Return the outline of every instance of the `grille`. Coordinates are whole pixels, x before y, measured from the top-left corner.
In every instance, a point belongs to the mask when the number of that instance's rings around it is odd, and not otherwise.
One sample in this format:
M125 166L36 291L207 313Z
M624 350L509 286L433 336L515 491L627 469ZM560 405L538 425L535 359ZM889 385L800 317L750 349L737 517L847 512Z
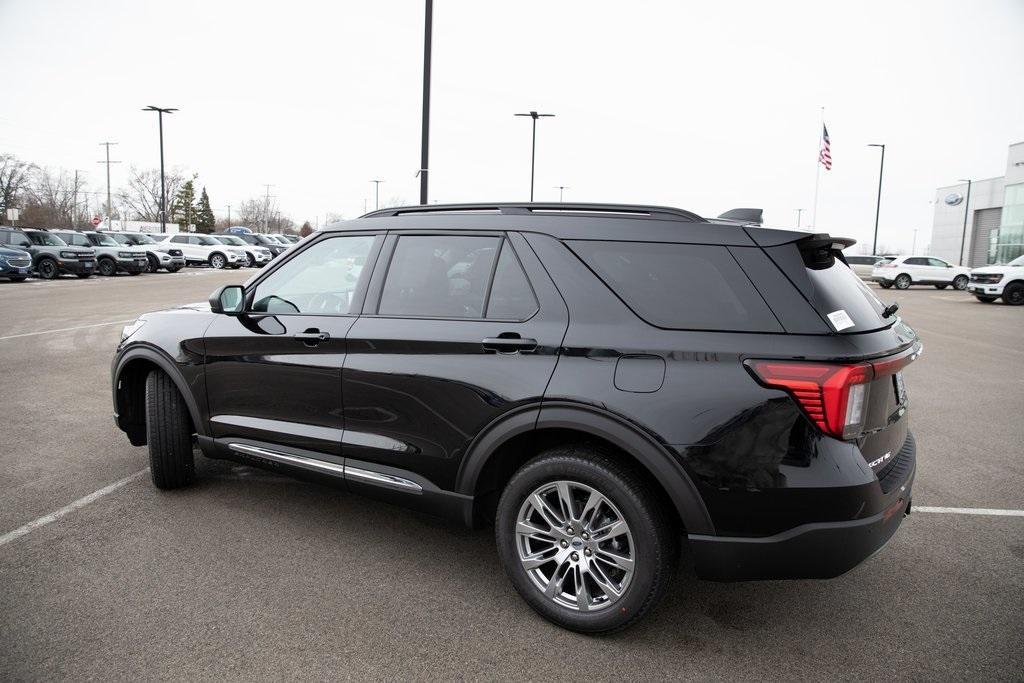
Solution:
M24 258L10 258L6 260L11 266L16 267L26 267L31 264L31 260Z
M878 472L878 479L884 493L888 493L904 482L914 467L916 460L916 443L913 435L908 432L906 440L894 459Z
M94 260L94 256L90 254L78 254L77 259L81 261L90 261Z
M969 282L981 284L994 284L999 282L1002 278L1002 274L972 274Z
M182 256L183 252L179 249L169 249L168 251L169 255L174 256Z

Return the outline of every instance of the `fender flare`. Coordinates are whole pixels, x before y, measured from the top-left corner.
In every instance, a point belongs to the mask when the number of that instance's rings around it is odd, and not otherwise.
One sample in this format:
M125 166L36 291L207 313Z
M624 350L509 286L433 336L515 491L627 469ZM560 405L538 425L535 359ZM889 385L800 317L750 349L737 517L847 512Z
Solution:
M596 407L564 402L546 402L541 406L528 406L487 427L470 447L460 469L456 483L456 493L473 495L478 477L494 452L509 439L525 432L550 428L562 428L588 432L613 444L638 460L662 486L675 507L689 534L715 534L714 526L702 498L692 480L675 457L649 434L616 414Z
M171 378L185 402L198 436L207 436L206 423L201 418L201 414L197 403L184 378L173 360L165 354L150 347L139 346L130 349L117 359L113 372L112 385L114 408L119 426L121 421L118 402L118 388L122 372L127 364L135 360L145 360L154 363Z

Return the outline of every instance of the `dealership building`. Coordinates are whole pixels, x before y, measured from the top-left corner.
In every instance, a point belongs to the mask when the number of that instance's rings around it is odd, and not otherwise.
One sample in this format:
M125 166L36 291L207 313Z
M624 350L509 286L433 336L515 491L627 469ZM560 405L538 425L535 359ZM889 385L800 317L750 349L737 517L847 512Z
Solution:
M931 254L952 262L974 267L994 263L1005 263L1024 253L1024 141L1009 146L1005 176L966 182L937 189L931 244Z

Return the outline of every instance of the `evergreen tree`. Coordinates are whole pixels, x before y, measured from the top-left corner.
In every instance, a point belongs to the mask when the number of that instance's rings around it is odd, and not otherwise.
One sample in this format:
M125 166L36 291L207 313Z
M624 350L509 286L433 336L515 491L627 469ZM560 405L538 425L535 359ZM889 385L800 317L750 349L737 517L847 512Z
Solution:
M196 214L194 184L194 177L182 184L171 206L171 212L172 220L178 223L181 230L186 230L188 226L196 221Z
M204 186L196 209L195 218L196 228L198 232L208 233L213 232L216 221L205 186Z

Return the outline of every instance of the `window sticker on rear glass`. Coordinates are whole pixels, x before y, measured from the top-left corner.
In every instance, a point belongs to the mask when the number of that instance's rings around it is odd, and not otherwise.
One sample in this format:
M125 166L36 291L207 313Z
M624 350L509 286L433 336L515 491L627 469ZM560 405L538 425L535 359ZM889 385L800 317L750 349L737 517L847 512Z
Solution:
M826 314L827 316L837 332L854 326L855 324L849 315L842 308L840 310Z

